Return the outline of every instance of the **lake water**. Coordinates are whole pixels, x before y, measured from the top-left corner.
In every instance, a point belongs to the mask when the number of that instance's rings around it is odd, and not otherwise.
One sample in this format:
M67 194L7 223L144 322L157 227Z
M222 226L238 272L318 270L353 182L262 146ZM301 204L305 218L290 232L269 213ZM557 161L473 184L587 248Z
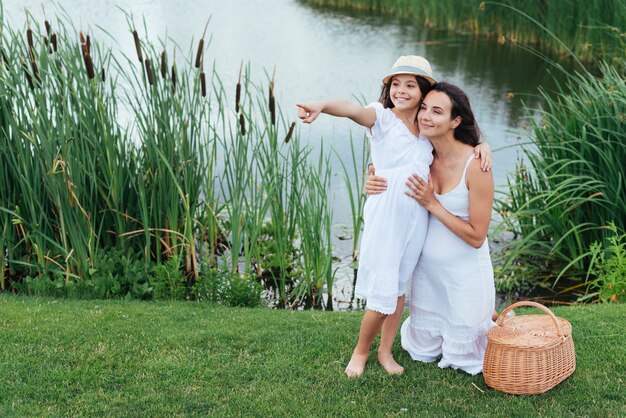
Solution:
M520 142L525 140L524 126L527 118L522 102L531 107L538 106L537 87L541 85L549 90L553 84L548 65L531 53L509 44L500 44L496 41L423 29L395 23L389 19L355 15L312 8L294 0L167 0L136 0L125 4L112 1L63 0L59 2L22 0L1 0L6 20L15 30L25 28L24 6L41 25L43 21L42 3L48 18L54 26L57 15L67 15L78 30L89 31L91 36L134 58L134 47L124 11L133 15L137 27L147 27L147 36L140 28L140 36L156 43L166 35L182 48L181 56L195 47L210 16L208 31L212 40L206 54L205 67L212 59L227 91L234 91L241 61L250 63L252 81L266 85L269 73L276 72L275 92L278 102L291 121L296 119L295 102L323 99L363 97L367 102L376 101L380 91L380 80L399 55L415 54L428 57L436 78L458 84L468 93L484 136L495 151L494 175L498 186L505 184L507 175L514 170ZM348 159L350 133L357 140L363 137L362 130L349 121L323 116L311 126L300 126L301 140L315 147L322 138ZM335 178L334 212L336 224L349 224L350 212L345 200L343 181L339 173ZM338 257L349 257L351 243L336 239ZM352 279L350 269L341 269L337 278L348 282Z

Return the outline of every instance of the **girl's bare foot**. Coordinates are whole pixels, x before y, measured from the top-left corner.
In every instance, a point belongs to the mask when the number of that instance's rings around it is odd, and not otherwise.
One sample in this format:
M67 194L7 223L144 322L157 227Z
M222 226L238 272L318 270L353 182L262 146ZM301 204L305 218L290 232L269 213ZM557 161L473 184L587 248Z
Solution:
M363 355L353 352L351 359L344 372L349 377L359 377L364 374L365 366L368 358L368 354Z
M384 354L378 353L378 361L388 374L394 375L398 375L403 374L404 370L402 366L397 363L391 354Z

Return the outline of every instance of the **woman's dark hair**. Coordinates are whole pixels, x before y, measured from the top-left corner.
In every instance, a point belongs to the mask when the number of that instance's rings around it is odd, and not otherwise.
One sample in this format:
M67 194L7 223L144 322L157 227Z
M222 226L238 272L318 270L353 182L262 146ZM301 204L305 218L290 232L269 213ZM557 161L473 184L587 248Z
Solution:
M379 101L383 106L385 108L391 109L395 107L390 97L390 88L393 81L393 76L389 81L389 82L383 85L380 96ZM415 76L422 95L422 100L431 89L431 83L424 78L419 76Z
M451 119L461 116L461 123L455 128L454 133L455 139L475 147L480 143L480 138L481 134L471 107L469 99L463 90L452 84L445 82L438 82L433 86L431 91L438 91L447 95L452 103L451 114Z

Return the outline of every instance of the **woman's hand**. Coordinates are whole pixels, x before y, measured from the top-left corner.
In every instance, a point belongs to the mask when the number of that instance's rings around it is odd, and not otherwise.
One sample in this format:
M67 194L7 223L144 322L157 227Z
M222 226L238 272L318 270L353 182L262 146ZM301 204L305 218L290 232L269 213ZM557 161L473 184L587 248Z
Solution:
M322 111L323 107L321 103L308 103L306 104L296 104L298 111L298 118L302 120L303 123L311 124L319 115Z
M434 194L434 187L431 180L430 173L428 179L428 183L416 174L411 175L406 183L406 184L410 190L404 193L418 202L422 206L431 212L432 208L438 204L438 202Z
M480 166L482 171L490 171L493 166L493 154L489 145L487 142L483 142L474 148L475 159L481 159Z
M387 183L385 177L375 176L375 169L372 163L368 167L369 175L365 185L365 190L368 195L372 195L379 194L385 191L387 187Z

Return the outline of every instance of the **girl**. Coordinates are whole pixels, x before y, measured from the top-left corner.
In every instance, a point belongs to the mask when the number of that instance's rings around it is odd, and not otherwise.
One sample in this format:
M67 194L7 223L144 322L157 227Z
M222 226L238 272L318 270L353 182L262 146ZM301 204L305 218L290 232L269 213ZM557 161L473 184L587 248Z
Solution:
M424 178L428 178L429 166L433 159L431 142L420 134L416 118L422 99L435 82L429 62L420 56L402 56L393 65L389 74L383 78L383 85L379 102L363 107L345 100L298 104L298 117L305 123L312 123L321 113L348 118L365 127L370 141L372 162L377 168L379 174L387 178L387 193L369 197L364 208L364 229L360 247L359 267L355 292L358 298L367 299L366 310L361 324L358 343L345 370L346 375L352 377L361 376L364 372L371 344L380 331L381 337L378 352L378 361L389 374L401 374L404 369L392 357L392 348L402 314L407 284L412 275L423 246L428 222L428 212L404 194L406 178L413 173L417 173Z

